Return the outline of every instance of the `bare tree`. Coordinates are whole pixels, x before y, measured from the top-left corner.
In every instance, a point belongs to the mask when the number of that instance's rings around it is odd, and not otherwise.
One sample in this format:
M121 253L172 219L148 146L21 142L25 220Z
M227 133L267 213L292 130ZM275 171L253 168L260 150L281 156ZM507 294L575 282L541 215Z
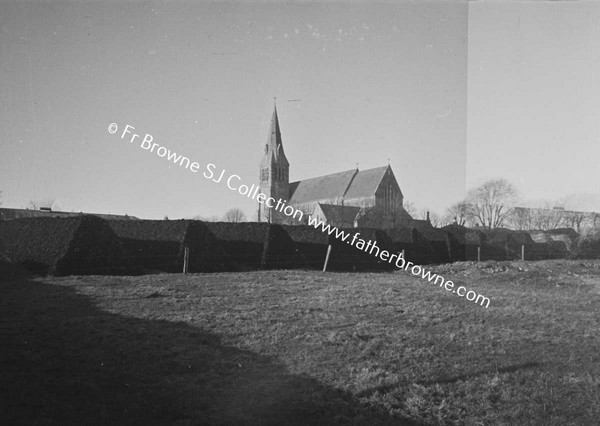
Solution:
M549 202L543 208L533 209L530 212L531 220L530 229L549 230L561 227L565 219L565 211L562 209L552 209Z
M428 220L431 224L432 226L437 227L442 226L443 220L438 214L431 210L427 208L420 210L420 218L423 220Z
M435 227L440 227L445 225L443 218L435 212L434 211L430 211L429 218L430 223Z
M410 201L404 200L403 205L404 210L412 217L414 218L418 216L418 210L412 201Z
M532 224L532 210L528 208L517 207L512 210L510 217L506 219L510 224L512 229L519 230L531 230L535 229Z
M577 233L581 234L584 224L590 220L593 216L592 214L588 213L574 211L566 212L563 218L563 224L568 227L575 229Z
M229 210L224 214L223 220L227 222L234 222L234 223L247 221L246 220L246 215L241 209L237 208L233 208Z
M596 213L591 213L591 217L589 219L591 227L591 228L590 232L595 233L599 233L600 231L600 214Z
M452 224L454 223L458 225L465 226L468 220L472 218L472 209L468 202L464 201L460 201L452 205L445 211L444 218L444 222L447 224Z
M502 227L505 221L509 216L511 212L511 208L517 195L517 190L511 183L504 179L493 179L484 183L480 186L469 191L467 199L472 208L473 217L480 222L484 229L493 229Z

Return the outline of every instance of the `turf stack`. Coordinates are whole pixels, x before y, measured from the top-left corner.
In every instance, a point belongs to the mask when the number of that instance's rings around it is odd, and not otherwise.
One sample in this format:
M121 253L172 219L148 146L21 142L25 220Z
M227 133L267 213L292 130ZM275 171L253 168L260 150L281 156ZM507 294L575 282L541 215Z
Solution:
M423 233L419 231L419 228L427 228L427 225L420 224L415 227L415 222L426 222L424 221L414 221L404 228L401 227L394 231L389 230L387 231L394 243L394 251L399 252L405 249L405 258L418 265L439 262L440 255L436 251L433 244ZM428 227L435 229L429 223ZM445 239L447 234L442 233Z
M413 220L411 224L424 238L425 240L421 245L423 248L423 256L419 261L420 264L436 263L444 263L450 261L450 244L448 235L441 229L433 227L429 221L423 220Z
M417 257L414 256L419 250L416 243L419 237L415 228L402 227L384 230L392 241L392 253L401 253L404 249L404 258L417 264Z
M528 232L522 231L508 231L508 245L509 257L517 259L521 259L521 250L524 249L525 259L528 260L538 260L543 254L540 249L541 249L532 239Z
M67 218L29 218L0 221L0 252L14 263L22 264L26 268L37 273L57 275L72 275L117 273L121 270L123 263L123 255L120 242L105 220L97 217L86 215Z
M578 243L576 257L580 259L600 259L600 235L596 234L591 234L581 238ZM552 241L558 244L562 244L566 252L566 247L562 241Z
M343 271L372 271L393 270L395 266L386 261L382 261L377 254L377 249L373 249L374 245L381 251L386 249L389 253L393 253L394 247L393 242L389 235L383 230L371 228L348 228L343 231L350 236L345 241L332 235L328 237L332 248L328 265L328 269ZM361 249L357 248L359 238L365 242L365 246ZM354 245L350 244L353 238L356 233L360 233L356 239ZM367 244L371 241L371 246L367 249Z
M328 235L320 230L310 226L301 225L295 226L286 225L281 227L287 234L294 244L295 252L300 256L305 267L313 269L322 269L323 267L329 241Z
M301 254L297 251L293 241L281 225L276 225L272 224L269 229L269 237L267 247L264 257L264 269L289 269L302 268L306 267L306 263L303 259Z
M546 232L541 230L535 231L527 231L531 238L535 244L535 251L531 254L531 258L535 260L548 259L553 258L553 244L554 242ZM526 257L529 259L529 256Z
M19 265L10 262L10 260L4 255L0 254L0 282L6 282L15 281L21 279L26 278L28 275L27 271Z
M288 269L303 266L300 256L296 253L293 242L280 225L274 225L266 223L257 223L249 222L239 223L217 222L207 222L206 226L214 234L223 250L232 262L233 270L242 271L260 269Z
M447 235L449 244L449 253L451 261L465 261L467 257L466 254L466 228L459 225L454 224L452 225L448 225L441 228Z
M171 272L182 272L183 268L185 248L189 248L188 272L213 272L227 269L229 261L222 251L215 237L201 221L187 220L152 220L122 221L108 221L111 227L122 242L128 265L132 273Z
M484 230L486 237L486 243L482 255L482 260L521 260L521 247L525 245L525 252L530 260L533 254L537 252L537 247L529 234L524 231L512 231L505 229Z
M538 230L536 231L527 231L527 232L535 243L534 247L529 252L526 252L526 259L528 260L555 259L568 257L569 253L565 244L563 241L557 241L553 240L547 231Z
M575 252L579 241L579 234L574 230L570 228L560 228L547 231L551 238L556 242L562 242L568 252Z
M481 232L475 230L471 230L463 226L454 224L440 228L448 235L449 247L451 261L459 261L476 260L478 248L483 244L485 237Z
M480 254L486 243L486 238L485 234L481 231L476 229L467 229L465 236L465 260L478 260L478 248L480 253Z

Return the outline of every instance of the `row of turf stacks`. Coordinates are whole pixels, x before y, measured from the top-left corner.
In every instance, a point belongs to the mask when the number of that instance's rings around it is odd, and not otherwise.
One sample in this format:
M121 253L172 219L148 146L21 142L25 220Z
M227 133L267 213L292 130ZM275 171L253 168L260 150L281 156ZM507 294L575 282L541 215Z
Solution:
M301 257L296 251L292 240L280 225L273 225L266 223L249 223L206 222L207 228L212 232L223 251L231 262L226 270L235 271L243 271L259 269L292 269L306 266L302 261Z
M519 260L524 253L526 260L558 259L575 255L577 236L575 232L545 231L512 231L504 229L490 230L485 231L466 228L455 224L440 228L448 235L450 256L452 261L465 260L470 261L477 260L479 255L481 260Z
M33 272L41 274L64 275L102 274L123 273L123 256L121 244L118 238L109 226L106 220L93 216L77 216L66 218L28 218L0 221L0 254L11 262L20 265Z
M573 230L541 231L512 231L504 230L484 231L453 225L438 229L417 220L414 226L390 230L359 228L343 229L349 235L345 241L308 226L285 226L262 223L214 223L191 220L137 220L133 221L107 220L92 216L78 216L67 218L29 218L0 221L0 255L37 273L49 273L53 275L172 272L181 272L183 268L185 248L189 249L188 272L243 271L261 269L323 268L328 246L332 247L327 269L343 271L390 270L393 265L380 259L376 251L386 250L391 253L405 252L405 258L416 264L438 263L465 260L501 260L520 259L523 246L526 260L561 258L577 255L579 246L594 254L599 243L590 247L577 244L577 235ZM369 241L377 243L377 249L367 245Z
M214 272L230 270L231 260L223 251L217 239L203 222L194 220L140 220L134 221L112 220L107 222L120 240L123 247L124 261L130 273L174 272L183 272L185 248L188 247L188 272Z

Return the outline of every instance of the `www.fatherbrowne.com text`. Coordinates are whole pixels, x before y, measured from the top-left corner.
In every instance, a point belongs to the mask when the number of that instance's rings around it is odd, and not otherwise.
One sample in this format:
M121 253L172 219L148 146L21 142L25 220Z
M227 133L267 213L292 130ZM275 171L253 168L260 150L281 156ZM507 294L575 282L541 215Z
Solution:
M452 281L446 280L440 275L434 274L423 267L406 260L401 253L396 254L379 248L375 242L362 240L358 232L353 235L323 222L309 215L308 224L347 243L360 250L375 256L384 261L394 265L401 270L408 271L412 274L455 294L486 307L489 307L490 299L473 291L469 291L463 286L456 287ZM217 183L225 182L229 189L285 214L302 222L304 214L301 210L286 204L287 200L275 199L262 193L257 185L253 184L249 186L242 183L242 178L235 174L228 174L225 180L226 170L217 171L217 166L209 162L204 168L203 177ZM139 134L132 132L136 129L127 123L121 134L120 138L133 143L137 138L141 148L195 173L200 172L201 164L154 142L154 137L146 133L143 138ZM115 135L118 131L118 126L115 122L108 125L108 132Z

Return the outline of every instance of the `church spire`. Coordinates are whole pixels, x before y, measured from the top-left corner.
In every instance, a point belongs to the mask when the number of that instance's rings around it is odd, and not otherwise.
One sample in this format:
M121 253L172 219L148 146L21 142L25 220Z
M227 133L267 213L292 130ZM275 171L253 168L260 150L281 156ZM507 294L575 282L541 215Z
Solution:
M265 148L264 154L260 163L260 191L269 198L285 200L289 199L289 163L284 153L281 134L277 112L276 104L275 103L267 141ZM266 206L259 202L259 222L283 223L284 217L280 212L274 210L272 206Z
M276 103L276 98L274 98L274 108L270 126L269 136L267 142L268 150L273 153L276 159L283 153L283 149L282 140L277 112Z

